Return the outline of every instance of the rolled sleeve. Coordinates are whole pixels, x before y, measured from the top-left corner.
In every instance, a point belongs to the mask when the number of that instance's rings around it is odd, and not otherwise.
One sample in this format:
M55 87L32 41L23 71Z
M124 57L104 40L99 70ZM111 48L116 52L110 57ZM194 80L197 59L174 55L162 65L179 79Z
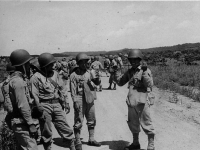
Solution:
M77 100L76 98L77 96L76 92L77 93L76 89L77 85L76 83L74 74L71 74L70 79L70 87L72 100L74 102L78 101Z
M125 72L123 75L119 72L121 71L117 71L116 73L115 71L114 80L117 84L118 86L122 86L126 84L129 80L129 71Z
M147 88L147 92L148 92L152 91L153 83L153 78L150 70L148 68L147 71L143 72L142 76L143 80L143 83L146 88Z

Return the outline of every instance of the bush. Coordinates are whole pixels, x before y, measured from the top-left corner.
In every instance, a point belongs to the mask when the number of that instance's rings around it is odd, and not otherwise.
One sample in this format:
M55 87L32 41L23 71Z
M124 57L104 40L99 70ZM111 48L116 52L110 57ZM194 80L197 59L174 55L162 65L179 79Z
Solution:
M5 121L3 121L1 126L0 129L0 150L17 150L17 146L15 137L13 132L11 132L13 131L9 129Z

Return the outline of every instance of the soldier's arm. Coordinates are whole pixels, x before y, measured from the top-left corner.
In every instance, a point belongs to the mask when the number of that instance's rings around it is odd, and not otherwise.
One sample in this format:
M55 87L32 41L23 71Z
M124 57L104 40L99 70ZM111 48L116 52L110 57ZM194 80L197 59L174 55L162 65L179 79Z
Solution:
M124 85L129 81L130 71L129 70L127 71L123 74L122 75L120 71L116 71L114 75L114 80L117 84L119 86L123 86Z
M32 117L31 115L31 111L28 100L26 94L26 89L25 89L26 87L24 81L21 79L17 79L19 80L16 80L13 86L14 90L14 92L16 99L16 103L20 111L22 116L25 120L28 125L34 124L33 123Z
M77 86L74 74L72 73L70 76L70 88L72 100L74 102L78 101L77 100L77 93L76 95L77 91Z
M147 93L148 92L152 91L153 83L153 78L150 70L148 69L142 73L142 80L144 85L147 89Z
M61 76L58 75L57 78L57 82L59 86L60 91L63 95L65 99L65 102L68 103L69 103L68 96L68 90L67 86L64 82Z
M30 80L31 89L31 93L34 99L36 104L39 103L40 103L39 96L39 91L38 78L33 75Z
M99 66L102 71L104 68L102 64L100 63L102 62L99 62Z

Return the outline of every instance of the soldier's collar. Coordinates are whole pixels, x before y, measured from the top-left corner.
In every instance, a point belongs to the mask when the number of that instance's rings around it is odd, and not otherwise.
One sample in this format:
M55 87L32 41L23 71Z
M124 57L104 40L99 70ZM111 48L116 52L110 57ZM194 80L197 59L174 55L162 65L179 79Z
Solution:
M28 77L27 76L21 72L20 71L16 71L11 75L14 76L18 76L24 79Z

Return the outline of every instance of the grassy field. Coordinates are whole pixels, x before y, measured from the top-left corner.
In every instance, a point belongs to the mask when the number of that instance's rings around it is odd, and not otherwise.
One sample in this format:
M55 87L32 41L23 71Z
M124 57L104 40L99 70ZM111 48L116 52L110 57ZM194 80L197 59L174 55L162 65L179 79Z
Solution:
M173 65L169 66L149 66L153 74L154 79L154 83L157 87L162 89L174 91L186 96L187 96L195 100L200 101L200 94L199 90L200 86L200 67L198 66L193 66L181 65L179 66Z

